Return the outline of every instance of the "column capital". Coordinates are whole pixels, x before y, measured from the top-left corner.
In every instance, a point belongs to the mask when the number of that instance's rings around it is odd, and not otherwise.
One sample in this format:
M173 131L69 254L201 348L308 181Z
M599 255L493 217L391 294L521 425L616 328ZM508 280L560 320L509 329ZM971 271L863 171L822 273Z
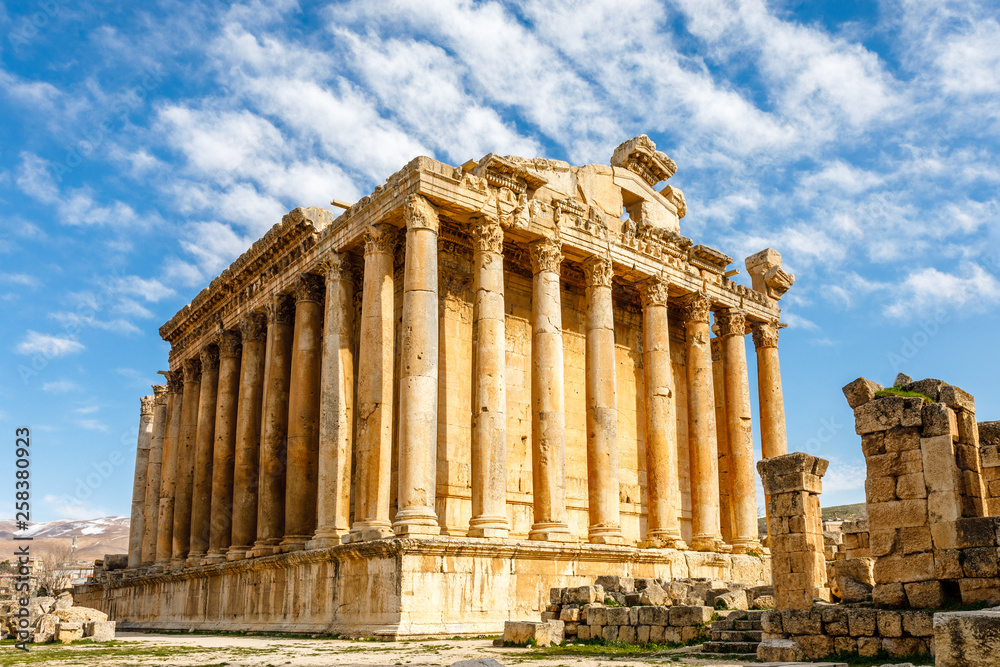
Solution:
M431 202L421 195L416 194L412 194L405 197L403 208L404 216L407 230L416 229L426 229L437 233L439 226L439 220L436 207Z
M243 342L262 342L266 341L266 333L267 317L262 313L256 312L252 312L243 316L240 320L240 330Z
M470 219L470 234L473 241L475 253L485 253L502 254L504 237L503 229L498 221L488 217L478 216Z
M291 295L283 294L279 294L271 298L266 306L268 322L274 324L292 324L294 320L294 299Z
M372 225L366 229L364 234L365 244L365 256L375 253L382 253L393 255L398 241L398 233L396 227L389 224L382 223Z
M294 290L294 297L297 302L309 302L322 303L325 289L323 277L319 275L308 273L303 273L296 280Z
M651 306L667 306L669 294L669 285L667 281L658 276L654 276L639 284L639 289L643 308Z
M183 388L183 372L180 370L174 370L172 371L162 371L167 383L167 392L178 394L182 392Z
M562 259L561 246L554 240L547 237L534 242L529 245L533 273L548 272L559 273Z
M584 261L583 268L587 287L605 287L610 288L613 276L613 269L611 261L608 257L594 256L590 257Z
M746 312L739 308L730 307L715 313L715 320L719 327L721 337L734 335L743 337L746 333Z
M154 395L148 395L140 397L140 416L152 416L153 414L157 397Z
M196 358L190 358L183 361L183 381L185 384L195 382L200 382L201 378L202 369L200 360Z
M150 385L153 390L155 399L158 404L162 403L167 389L166 385L161 384Z
M332 251L325 254L319 262L319 268L328 282L343 279L351 279L349 256L345 253L337 253Z
M220 355L218 346L214 345L206 345L201 348L199 356L201 364L202 371L207 371L218 370L219 366L219 359Z
M711 306L711 301L706 293L700 291L692 293L686 297L684 305L684 314L686 322L697 322L708 323Z
M779 328L778 321L774 320L765 322L754 322L752 325L752 335L754 343L756 349L767 348L769 347L774 348L778 348L778 336Z
M242 350L242 338L240 332L236 330L224 330L221 334L218 341L218 351L220 358L236 358L241 356Z

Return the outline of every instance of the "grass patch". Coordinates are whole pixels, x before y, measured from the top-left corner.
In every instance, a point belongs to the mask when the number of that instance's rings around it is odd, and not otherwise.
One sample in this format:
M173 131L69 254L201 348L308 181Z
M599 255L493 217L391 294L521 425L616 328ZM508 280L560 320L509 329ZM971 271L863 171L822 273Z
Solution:
M875 398L880 398L889 396L912 397L921 398L930 403L935 403L936 401L927 395L919 392L903 390L902 386L898 385L890 388L880 390L875 393Z
M887 652L881 649L873 656L867 657L861 656L856 653L833 653L819 659L814 662L838 662L845 663L854 667L879 667L886 664L910 663L917 667L934 666L934 659L928 654L916 654L908 656L894 657Z

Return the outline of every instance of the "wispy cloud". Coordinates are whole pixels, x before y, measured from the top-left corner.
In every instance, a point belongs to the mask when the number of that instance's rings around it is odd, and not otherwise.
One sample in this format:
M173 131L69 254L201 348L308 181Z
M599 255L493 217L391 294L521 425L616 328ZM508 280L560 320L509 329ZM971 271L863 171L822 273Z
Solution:
M45 383L42 386L42 390L49 393L58 394L62 394L74 392L80 389L76 383L69 380L64 379Z
M24 355L41 354L50 358L60 357L83 351L86 346L72 338L40 333L32 330L28 330L24 339L16 347L17 352Z

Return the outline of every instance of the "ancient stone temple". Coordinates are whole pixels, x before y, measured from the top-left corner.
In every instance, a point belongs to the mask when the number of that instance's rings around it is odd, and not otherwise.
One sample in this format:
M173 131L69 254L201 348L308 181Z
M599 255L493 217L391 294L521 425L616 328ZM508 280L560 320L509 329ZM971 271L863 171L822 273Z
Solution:
M779 300L793 282L769 248L745 260L753 288L732 281L731 257L680 234L687 204L679 189L654 187L674 174L677 166L644 135L619 145L608 166L490 155L457 168L420 156L338 216L319 208L294 209L159 330L171 347L166 383L147 403L146 444L140 444L129 569L79 592L126 627L272 630L401 636L499 632L505 620L537 616L552 587L589 583L596 575L699 577L763 584L771 577L758 540L755 470L746 338L751 332L756 354L761 445L765 458L787 453L778 353Z

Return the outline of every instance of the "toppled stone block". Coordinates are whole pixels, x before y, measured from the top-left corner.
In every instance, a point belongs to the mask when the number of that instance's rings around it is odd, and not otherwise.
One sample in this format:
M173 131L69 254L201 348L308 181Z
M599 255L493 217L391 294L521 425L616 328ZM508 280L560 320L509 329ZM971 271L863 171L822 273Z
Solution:
M788 639L768 639L761 642L757 648L757 659L762 662L799 662L805 659L805 654L802 647L798 642Z
M747 594L745 590L734 590L715 597L714 605L715 609L745 610L749 609L749 603Z
M58 617L53 614L44 614L38 618L35 624L34 642L39 644L43 643L47 643L55 639L56 626L59 621Z
M82 622L66 621L61 621L56 624L55 633L55 640L67 644L83 638L83 629Z
M959 388L952 385L945 385L941 390L938 399L940 402L956 410L963 410L975 414L975 400L972 395Z
M670 598L666 591L658 584L653 583L644 587L639 596L639 604L644 605L656 605L661 606L670 603Z
M62 621L69 622L104 621L108 620L108 615L101 611L95 609L84 607L71 607L64 609L57 608L53 613Z
M116 621L90 621L84 623L84 636L92 639L92 641L100 643L114 641L115 637L115 631Z
M547 622L515 621L506 621L504 627L504 642L520 646L532 644L540 647L553 645L553 623Z
M616 592L624 594L635 592L635 583L632 577L612 575L597 576L596 584L602 587L605 592Z
M937 667L977 667L983 665L995 664L1000 654L1000 611L988 611L984 611L936 613L933 618L935 657Z
M880 391L885 388L876 383L861 377L845 386L842 390L847 400L850 407L854 409L874 399L877 391Z
M714 611L711 607L703 606L690 606L686 607L670 607L669 614L670 626L699 626L704 624L710 622Z

